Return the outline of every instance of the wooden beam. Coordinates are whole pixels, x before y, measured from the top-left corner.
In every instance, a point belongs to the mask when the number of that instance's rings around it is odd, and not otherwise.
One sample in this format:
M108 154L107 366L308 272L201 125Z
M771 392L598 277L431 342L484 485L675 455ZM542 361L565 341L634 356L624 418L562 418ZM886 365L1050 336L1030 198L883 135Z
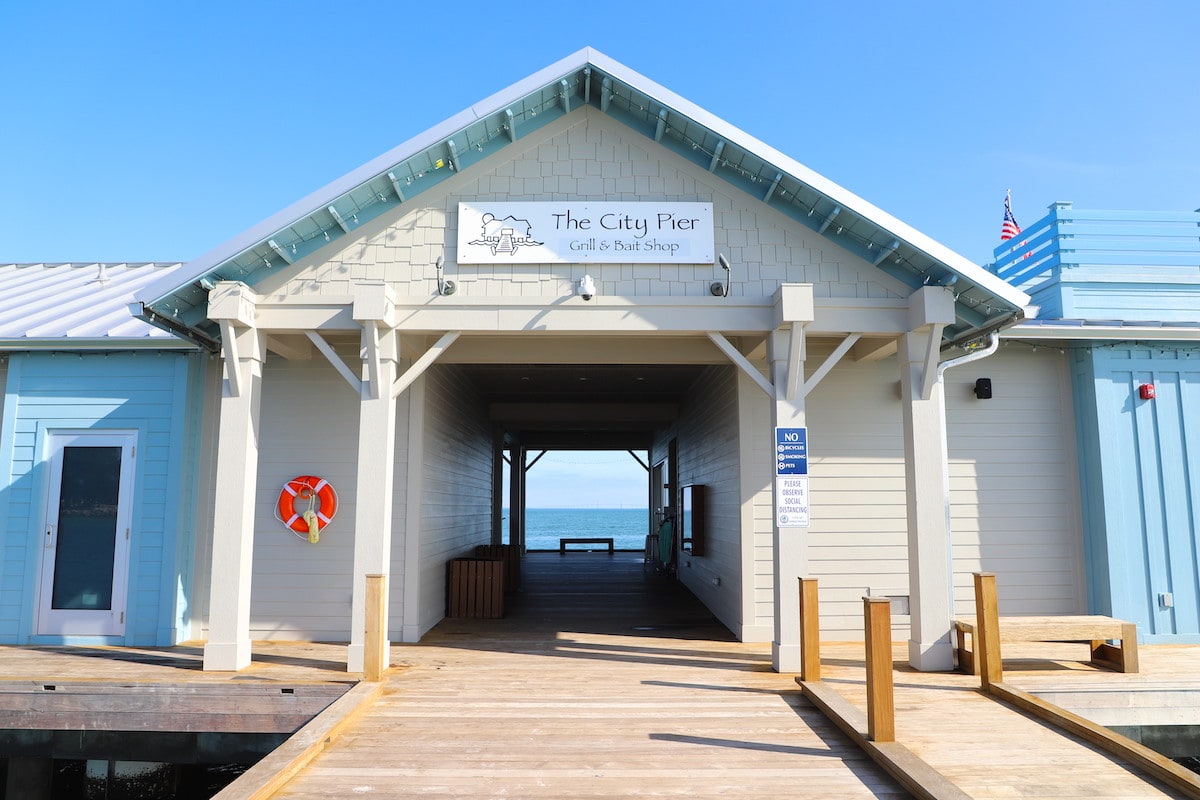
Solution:
M861 334L853 333L846 336L804 384L801 397L806 397L815 387L836 365L859 339Z
M799 322L791 322L790 341L788 358L785 395L788 401L794 402L799 398L805 396L808 392L800 393L800 387L803 383L803 374L806 357L806 340L804 324Z
M706 333L716 346L765 392L771 400L776 400L776 390L772 383L756 369L753 364L732 345L721 333L711 331Z
M821 679L820 636L819 623L818 581L814 578L799 578L801 641L801 681L817 681Z
M504 113L505 121L505 125L508 131L511 142L516 142L518 137L516 120L514 114L511 109L505 109Z
M997 681L988 686L986 691L989 695L1030 713L1142 770L1188 797L1200 800L1200 775L1143 745L1094 722L1068 711L1037 696Z
M387 639L386 623L387 585L387 574L367 574L366 579L364 658L363 680L369 682L381 682L388 665L388 648L384 646Z
M769 202L771 198L781 182L783 176L781 172L777 172L777 173L769 187L763 198L763 202Z
M244 390L236 332L231 319L220 319L219 323L222 334L222 351L230 397L241 397Z
M974 574L974 582L976 609L976 625L972 636L975 662L978 666L982 689L987 692L990 686L1003 681L998 608L994 573L979 572Z
M264 336L265 343L269 351L273 352L287 360L309 360L312 356L312 348L307 340L294 336L281 336L268 334Z
M306 331L306 336L317 348L357 394L361 394L362 388L361 380L351 372L349 368L341 358L321 335L315 331Z
M873 742L895 742L895 719L890 604L890 599L885 597L864 597L865 632L868 736Z
M851 356L854 361L861 363L870 363L880 361L896 354L898 350L898 342L896 338L861 337L851 351Z
M970 800L970 796L898 742L878 742L868 739L867 724L861 711L822 681L798 681L804 695L871 758L915 797L925 800Z
M219 793L222 800L266 800L274 796L298 773L318 756L343 733L382 695L386 683L364 683L354 687L294 734L282 745L255 764Z
M570 113L570 99L569 101L570 92L569 85L566 79L562 79L559 84L559 96L563 109L564 113Z
M655 134L653 139L657 142L660 142L665 132L668 118L668 110L664 107L658 114Z
M377 399L380 395L381 355L380 336L380 330L372 321L364 321L361 339L364 359L367 369L369 394L372 399Z
M836 218L842 212L842 206L836 204L834 207L818 228L818 233L824 233Z
M921 393L922 400L931 400L934 388L938 381L937 370L942 339L943 324L933 324L926 347L922 376Z
M345 233L350 233L350 228L348 224L334 206L331 205L326 208L328 212L334 220Z
M716 169L720 162L721 156L725 146L725 142L722 140L717 143L708 169L709 172L715 172Z
M461 331L451 331L446 333L415 362L393 383L391 391L393 399L397 397L407 389L416 379L420 377L427 368L435 362L446 349L450 347L461 334Z

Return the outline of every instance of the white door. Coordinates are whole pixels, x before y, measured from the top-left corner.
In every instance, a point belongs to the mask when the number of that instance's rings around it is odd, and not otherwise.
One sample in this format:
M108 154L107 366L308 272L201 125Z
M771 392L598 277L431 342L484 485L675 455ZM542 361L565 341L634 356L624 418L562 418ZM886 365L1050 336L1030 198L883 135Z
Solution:
M124 634L136 433L130 432L82 432L49 434L46 440L50 470L43 541L38 622L38 634L115 636Z

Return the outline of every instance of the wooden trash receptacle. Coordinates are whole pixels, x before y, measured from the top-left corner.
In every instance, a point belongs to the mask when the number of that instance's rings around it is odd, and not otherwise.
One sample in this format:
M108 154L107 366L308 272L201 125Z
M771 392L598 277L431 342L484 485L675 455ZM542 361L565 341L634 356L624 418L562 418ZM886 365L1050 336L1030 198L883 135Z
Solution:
M502 618L504 611L504 560L496 558L456 558L449 563L447 616L453 618Z
M505 562L504 582L504 593L515 592L519 588L521 581L521 548L515 545L500 544L498 545L477 545L474 552L475 558L500 558Z

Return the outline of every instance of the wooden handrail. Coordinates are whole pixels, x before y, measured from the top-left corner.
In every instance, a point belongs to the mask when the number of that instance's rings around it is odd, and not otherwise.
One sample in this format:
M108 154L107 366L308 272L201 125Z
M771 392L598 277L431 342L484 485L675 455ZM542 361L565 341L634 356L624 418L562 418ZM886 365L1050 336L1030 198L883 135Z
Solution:
M820 639L819 622L818 583L816 578L799 578L800 602L801 658L801 681L821 681Z
M890 599L885 597L868 597L863 597L866 641L866 669L868 737L875 742L895 742L894 684L893 680Z
M368 574L366 581L364 656L364 682L380 682L387 667L386 628L387 576L380 574Z
M995 574L984 572L974 573L974 582L976 606L976 624L973 636L974 657L979 669L982 689L986 692L992 684L1003 683L1003 677Z

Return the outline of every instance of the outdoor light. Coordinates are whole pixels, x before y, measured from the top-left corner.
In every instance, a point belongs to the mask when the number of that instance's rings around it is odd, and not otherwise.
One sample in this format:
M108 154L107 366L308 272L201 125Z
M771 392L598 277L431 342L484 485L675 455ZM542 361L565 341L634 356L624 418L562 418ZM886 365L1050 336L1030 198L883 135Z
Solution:
M731 276L729 263L724 254L718 254L718 264L725 272L725 282L715 281L710 286L710 291L712 295L720 297L728 296L730 289L730 278Z
M456 290L456 284L452 281L444 279L443 270L443 256L438 256L435 262L435 268L437 273L438 289L438 294L442 296L446 296L454 294Z
M992 382L990 378L978 378L975 383L974 390L977 399L983 400L992 398Z

